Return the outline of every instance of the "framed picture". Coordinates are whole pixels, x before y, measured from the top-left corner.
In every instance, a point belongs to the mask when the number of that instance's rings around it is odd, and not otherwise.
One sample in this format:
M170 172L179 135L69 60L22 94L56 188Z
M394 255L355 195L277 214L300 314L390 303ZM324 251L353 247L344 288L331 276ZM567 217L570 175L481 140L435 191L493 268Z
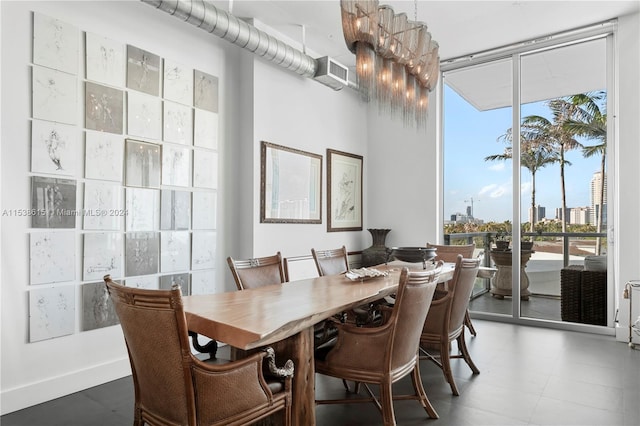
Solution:
M129 139L127 139L125 150L126 161L125 182L126 186L133 186L151 188L159 188L161 181L161 147L160 145Z
M321 214L322 156L320 155L278 145L263 141L261 145L261 223L302 223L317 224L322 223Z
M362 230L362 196L363 186L362 182L363 170L363 156L327 149L327 196L328 200L327 207L328 222L327 220L327 232L350 231L357 231Z

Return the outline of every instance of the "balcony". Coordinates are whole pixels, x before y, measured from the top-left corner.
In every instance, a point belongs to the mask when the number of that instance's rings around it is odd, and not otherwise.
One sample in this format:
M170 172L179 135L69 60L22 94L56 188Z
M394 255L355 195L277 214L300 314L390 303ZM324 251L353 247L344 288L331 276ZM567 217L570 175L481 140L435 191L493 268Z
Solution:
M554 232L552 233L522 233L522 237L526 237L534 242L533 251L524 269L529 281L528 290L530 294L527 300L521 300L521 317L558 321L562 321L561 308L561 270L570 265L584 265L585 257L597 254L596 245L600 244L601 249L599 254L606 255L606 233L568 233ZM470 311L511 316L513 310L511 297L497 297L491 293L491 279L477 279L470 303ZM483 258L483 266L496 267L489 254L491 249L496 247L490 242L495 233L482 232L445 234L445 244L468 244L474 242L476 246L476 255ZM565 304L565 321L567 321L566 308ZM610 317L605 311L605 318Z

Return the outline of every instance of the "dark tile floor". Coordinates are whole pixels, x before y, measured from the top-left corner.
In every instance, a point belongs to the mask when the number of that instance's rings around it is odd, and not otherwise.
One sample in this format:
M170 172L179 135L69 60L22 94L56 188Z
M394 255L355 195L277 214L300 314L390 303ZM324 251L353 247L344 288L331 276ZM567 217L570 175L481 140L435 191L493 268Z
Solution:
M429 420L421 406L415 401L399 401L394 404L398 425L566 425L587 426L640 425L640 350L634 350L608 336L539 328L473 319L479 336L467 338L471 354L482 374L474 376L463 361L453 360L453 369L461 394L457 397L452 395L439 369L429 361L421 361L423 383L431 401L440 416L439 420ZM127 377L112 382L0 417L1 426L112 426L132 424L133 388L131 378ZM372 404L317 406L317 425L322 426L377 425L381 423L378 411ZM344 395L342 381L317 376L317 397L322 398ZM408 378L397 383L393 389L398 393L410 391L411 385Z

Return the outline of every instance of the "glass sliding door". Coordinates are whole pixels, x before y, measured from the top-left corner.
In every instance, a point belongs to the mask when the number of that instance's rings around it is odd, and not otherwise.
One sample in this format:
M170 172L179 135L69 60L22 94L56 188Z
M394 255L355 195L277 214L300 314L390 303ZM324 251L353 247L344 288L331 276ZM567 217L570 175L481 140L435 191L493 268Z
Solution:
M607 133L607 105L612 105L607 87L611 78L612 27L598 26L580 33L547 37L543 43L527 43L443 63L443 236L445 245L476 243L476 255L497 272L492 279L478 279L469 305L472 316L501 316L508 320L553 324L557 327L614 326L606 301L613 296L608 289L608 269L606 228L611 225L607 211Z
M531 249L521 251L523 266L519 280L526 283L528 298L521 298L521 317L599 325L607 325L608 316L606 311L607 289L606 257L597 257L606 255L606 239L602 233L606 225L606 148L607 40L605 37L521 55L520 153L521 173L521 240L534 243ZM599 271L584 271L586 258L588 270L596 263Z
M476 243L476 256L482 256L485 267L493 264L491 251L498 239L508 243L512 229L512 210L513 200L512 165L505 133L511 126L513 112L511 79L512 63L510 57L502 60L461 69L444 74L444 111L443 144L444 225L445 243L456 245ZM502 303L489 303L497 288L492 289L490 280L478 278L473 292L472 309L482 312L511 315L512 305L504 299Z

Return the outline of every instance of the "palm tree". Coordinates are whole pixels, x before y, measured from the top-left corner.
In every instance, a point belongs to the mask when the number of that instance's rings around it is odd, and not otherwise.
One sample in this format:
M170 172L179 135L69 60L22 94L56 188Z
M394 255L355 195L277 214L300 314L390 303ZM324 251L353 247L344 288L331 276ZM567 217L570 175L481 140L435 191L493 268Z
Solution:
M546 102L550 109L552 114L552 120L536 115L527 116L523 118L522 129L522 134L524 138L556 152L556 161L560 166L561 193L562 203L562 232L566 232L566 225L567 221L566 214L567 208L565 182L565 165L570 165L569 161L565 159L565 154L568 150L583 147L575 138L569 127L564 124L573 117L579 107L573 104L567 100L558 98L550 100Z
M526 139L523 134L521 138L521 166L527 168L531 174L532 178L531 206L532 212L532 216L530 224L530 232L533 232L536 221L536 210L535 206L536 188L536 174L538 170L550 164L558 162L558 159L554 152L550 151L543 145L538 144L537 142ZM502 135L497 140L507 143L503 153L485 157L484 161L504 161L512 159L512 129L510 128Z
M606 162L607 122L607 116L606 109L600 107L606 105L606 92L602 91L574 95L568 98L570 102L578 107L573 118L568 120L565 124L566 129L571 133L596 141L595 145L587 146L583 146L582 152L584 157L588 158L595 155L601 155L600 174L602 180L600 189L599 200L596 200L599 206L596 225L598 233L602 232L603 217ZM596 254L600 255L600 239L598 237L596 247Z

